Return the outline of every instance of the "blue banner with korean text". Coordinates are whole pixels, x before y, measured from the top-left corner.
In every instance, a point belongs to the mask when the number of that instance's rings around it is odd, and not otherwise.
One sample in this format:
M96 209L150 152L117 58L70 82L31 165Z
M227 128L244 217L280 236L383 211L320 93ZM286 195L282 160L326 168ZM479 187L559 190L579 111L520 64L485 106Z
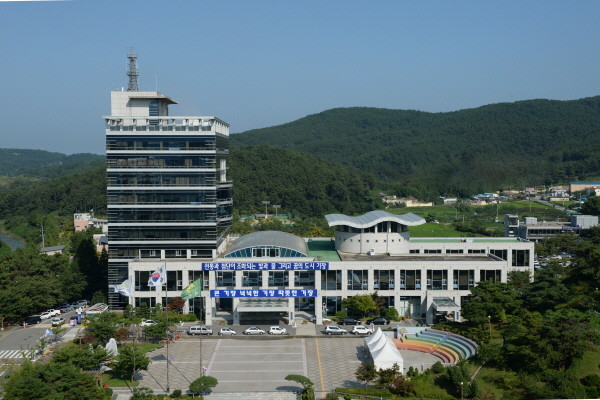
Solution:
M210 290L210 298L256 298L279 297L317 297L317 289L248 289L246 290Z
M304 270L308 271L325 270L329 269L329 262L206 262L202 264L202 271L250 271L254 270L258 271L263 270L279 270L283 271L290 270Z

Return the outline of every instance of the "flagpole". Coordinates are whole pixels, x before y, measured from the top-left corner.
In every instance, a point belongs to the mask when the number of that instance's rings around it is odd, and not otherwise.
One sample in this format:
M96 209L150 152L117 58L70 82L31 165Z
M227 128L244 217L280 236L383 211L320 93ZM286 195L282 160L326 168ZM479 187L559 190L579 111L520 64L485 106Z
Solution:
M170 343L169 332L167 328L167 337L166 352L167 361L166 380L167 378L166 392L168 393L170 392L169 381L169 341ZM164 265L165 279L166 286L165 293L165 303L166 317L167 327L169 329L168 316L168 292L167 265L165 261Z

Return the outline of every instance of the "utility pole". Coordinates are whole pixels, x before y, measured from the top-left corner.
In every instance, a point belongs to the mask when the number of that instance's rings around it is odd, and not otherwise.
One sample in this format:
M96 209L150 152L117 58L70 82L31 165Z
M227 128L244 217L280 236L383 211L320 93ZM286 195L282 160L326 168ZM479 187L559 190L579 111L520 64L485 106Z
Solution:
M275 214L276 212L275 218L277 218L278 214L278 209L281 208L281 205L273 205L274 210L275 208Z
M262 204L266 205L265 206L265 219L267 218L268 212L268 208L267 208L270 203L270 201L264 200L266 201L262 201Z
M42 246L44 248L45 246L45 235L43 223L41 225Z

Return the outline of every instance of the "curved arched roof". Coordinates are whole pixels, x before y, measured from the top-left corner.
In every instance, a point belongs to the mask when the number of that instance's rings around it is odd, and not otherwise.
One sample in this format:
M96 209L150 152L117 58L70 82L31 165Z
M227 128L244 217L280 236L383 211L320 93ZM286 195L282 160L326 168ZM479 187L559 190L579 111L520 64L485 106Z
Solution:
M367 228L375 225L381 222L391 221L408 226L415 226L423 224L426 222L422 217L412 213L408 213L400 215L392 214L388 212L380 210L369 212L361 216L353 217L341 214L329 214L325 216L329 226L339 226L337 225L349 226L355 228Z
M277 231L260 231L245 235L235 240L231 246L226 250L225 255L232 253L241 249L259 246L275 246L294 250L308 257L308 248L304 239L295 235L289 233Z

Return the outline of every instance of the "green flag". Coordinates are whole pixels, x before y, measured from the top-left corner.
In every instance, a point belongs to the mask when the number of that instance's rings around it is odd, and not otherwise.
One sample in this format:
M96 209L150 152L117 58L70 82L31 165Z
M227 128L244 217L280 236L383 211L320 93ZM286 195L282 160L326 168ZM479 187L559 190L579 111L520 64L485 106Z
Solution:
M201 295L202 287L202 278L199 278L193 282L189 285L182 291L181 296L184 300L189 300L189 299L197 297Z

